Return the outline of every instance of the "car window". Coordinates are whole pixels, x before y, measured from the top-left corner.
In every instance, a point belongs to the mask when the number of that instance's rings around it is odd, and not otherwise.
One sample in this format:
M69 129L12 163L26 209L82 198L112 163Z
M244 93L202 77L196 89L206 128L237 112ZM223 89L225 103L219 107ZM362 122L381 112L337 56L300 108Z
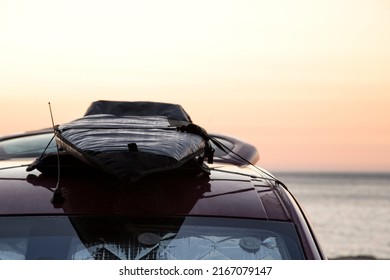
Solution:
M192 217L169 219L137 219L126 217L80 217L52 216L46 217L40 216L18 217L0 217L0 259L68 259L81 260L86 259L111 260L165 260L182 259L186 260L217 259L237 259L241 260L250 259L300 259L304 258L293 223L283 222L202 217Z
M27 157L37 157L41 155L41 154L49 143L53 136L53 134L49 134L41 134L31 135L9 139L0 141L0 159L5 159ZM48 148L47 152L55 152L56 150L55 141L53 140Z
M226 149L232 150L234 147L234 143L231 142L231 141L221 138L217 138L220 143L222 143L223 147ZM223 151L212 142L211 143L212 146L215 150L215 154L213 154L217 157L222 157L226 155L227 151Z

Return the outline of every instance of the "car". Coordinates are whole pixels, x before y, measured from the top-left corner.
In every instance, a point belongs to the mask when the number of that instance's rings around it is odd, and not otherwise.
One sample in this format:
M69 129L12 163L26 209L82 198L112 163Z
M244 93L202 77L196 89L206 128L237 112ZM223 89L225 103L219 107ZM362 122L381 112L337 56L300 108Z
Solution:
M257 152L240 155L234 151L252 150L253 146L232 137L213 135L221 140L214 162L207 163L207 172L194 172L185 167L153 173L131 184L122 181L116 177L79 161L63 151L52 150L45 153L45 168L31 168L33 160L42 153L42 145L25 149L12 145L14 149L8 149L4 143L9 144L11 140L32 144L38 136L47 145L53 136L52 130L44 130L1 138L0 144L7 153L7 158L0 161L0 259L17 260L55 259L60 260L243 260L327 259L304 210L287 187L269 172L253 163L257 158ZM222 156L227 152L230 156Z

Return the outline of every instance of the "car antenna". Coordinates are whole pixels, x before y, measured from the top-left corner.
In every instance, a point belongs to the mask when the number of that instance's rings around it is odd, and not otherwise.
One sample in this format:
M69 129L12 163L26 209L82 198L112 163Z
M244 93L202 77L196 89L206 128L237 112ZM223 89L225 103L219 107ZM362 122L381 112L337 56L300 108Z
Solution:
M64 196L63 198L62 191L60 185L60 181L61 177L60 174L61 169L60 162L60 157L59 148L57 143L56 141L57 159L57 165L58 169L57 174L57 181L56 188L55 188L51 202L54 204L59 204L63 202L64 200ZM51 119L54 135L56 135L56 131L54 123L53 113L52 112L51 104L52 103L48 102L50 113Z

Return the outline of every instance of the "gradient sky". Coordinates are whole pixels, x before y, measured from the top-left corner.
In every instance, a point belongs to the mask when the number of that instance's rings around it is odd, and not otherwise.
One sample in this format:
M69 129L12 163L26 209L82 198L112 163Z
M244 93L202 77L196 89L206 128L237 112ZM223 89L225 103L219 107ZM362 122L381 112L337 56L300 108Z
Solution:
M56 124L79 118L93 100L134 100L170 102L181 104L197 123L209 131L230 134L254 144L259 150L261 158L259 165L270 170L355 171L390 171L390 1L356 0L234 1L108 1L2 0L0 6L0 135L51 126L48 103L52 103Z

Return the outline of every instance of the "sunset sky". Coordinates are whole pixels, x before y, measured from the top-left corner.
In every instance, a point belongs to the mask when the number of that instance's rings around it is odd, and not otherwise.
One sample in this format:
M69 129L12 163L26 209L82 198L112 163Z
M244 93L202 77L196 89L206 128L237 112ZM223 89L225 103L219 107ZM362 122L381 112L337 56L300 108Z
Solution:
M56 124L66 122L82 116L89 104L95 100L157 101L181 104L192 117L193 121L209 131L229 134L250 142L260 150L259 165L270 170L351 171L390 171L390 2L386 0L361 0L225 1L143 1L1 0L0 5L0 135L51 126L48 103L51 102Z

